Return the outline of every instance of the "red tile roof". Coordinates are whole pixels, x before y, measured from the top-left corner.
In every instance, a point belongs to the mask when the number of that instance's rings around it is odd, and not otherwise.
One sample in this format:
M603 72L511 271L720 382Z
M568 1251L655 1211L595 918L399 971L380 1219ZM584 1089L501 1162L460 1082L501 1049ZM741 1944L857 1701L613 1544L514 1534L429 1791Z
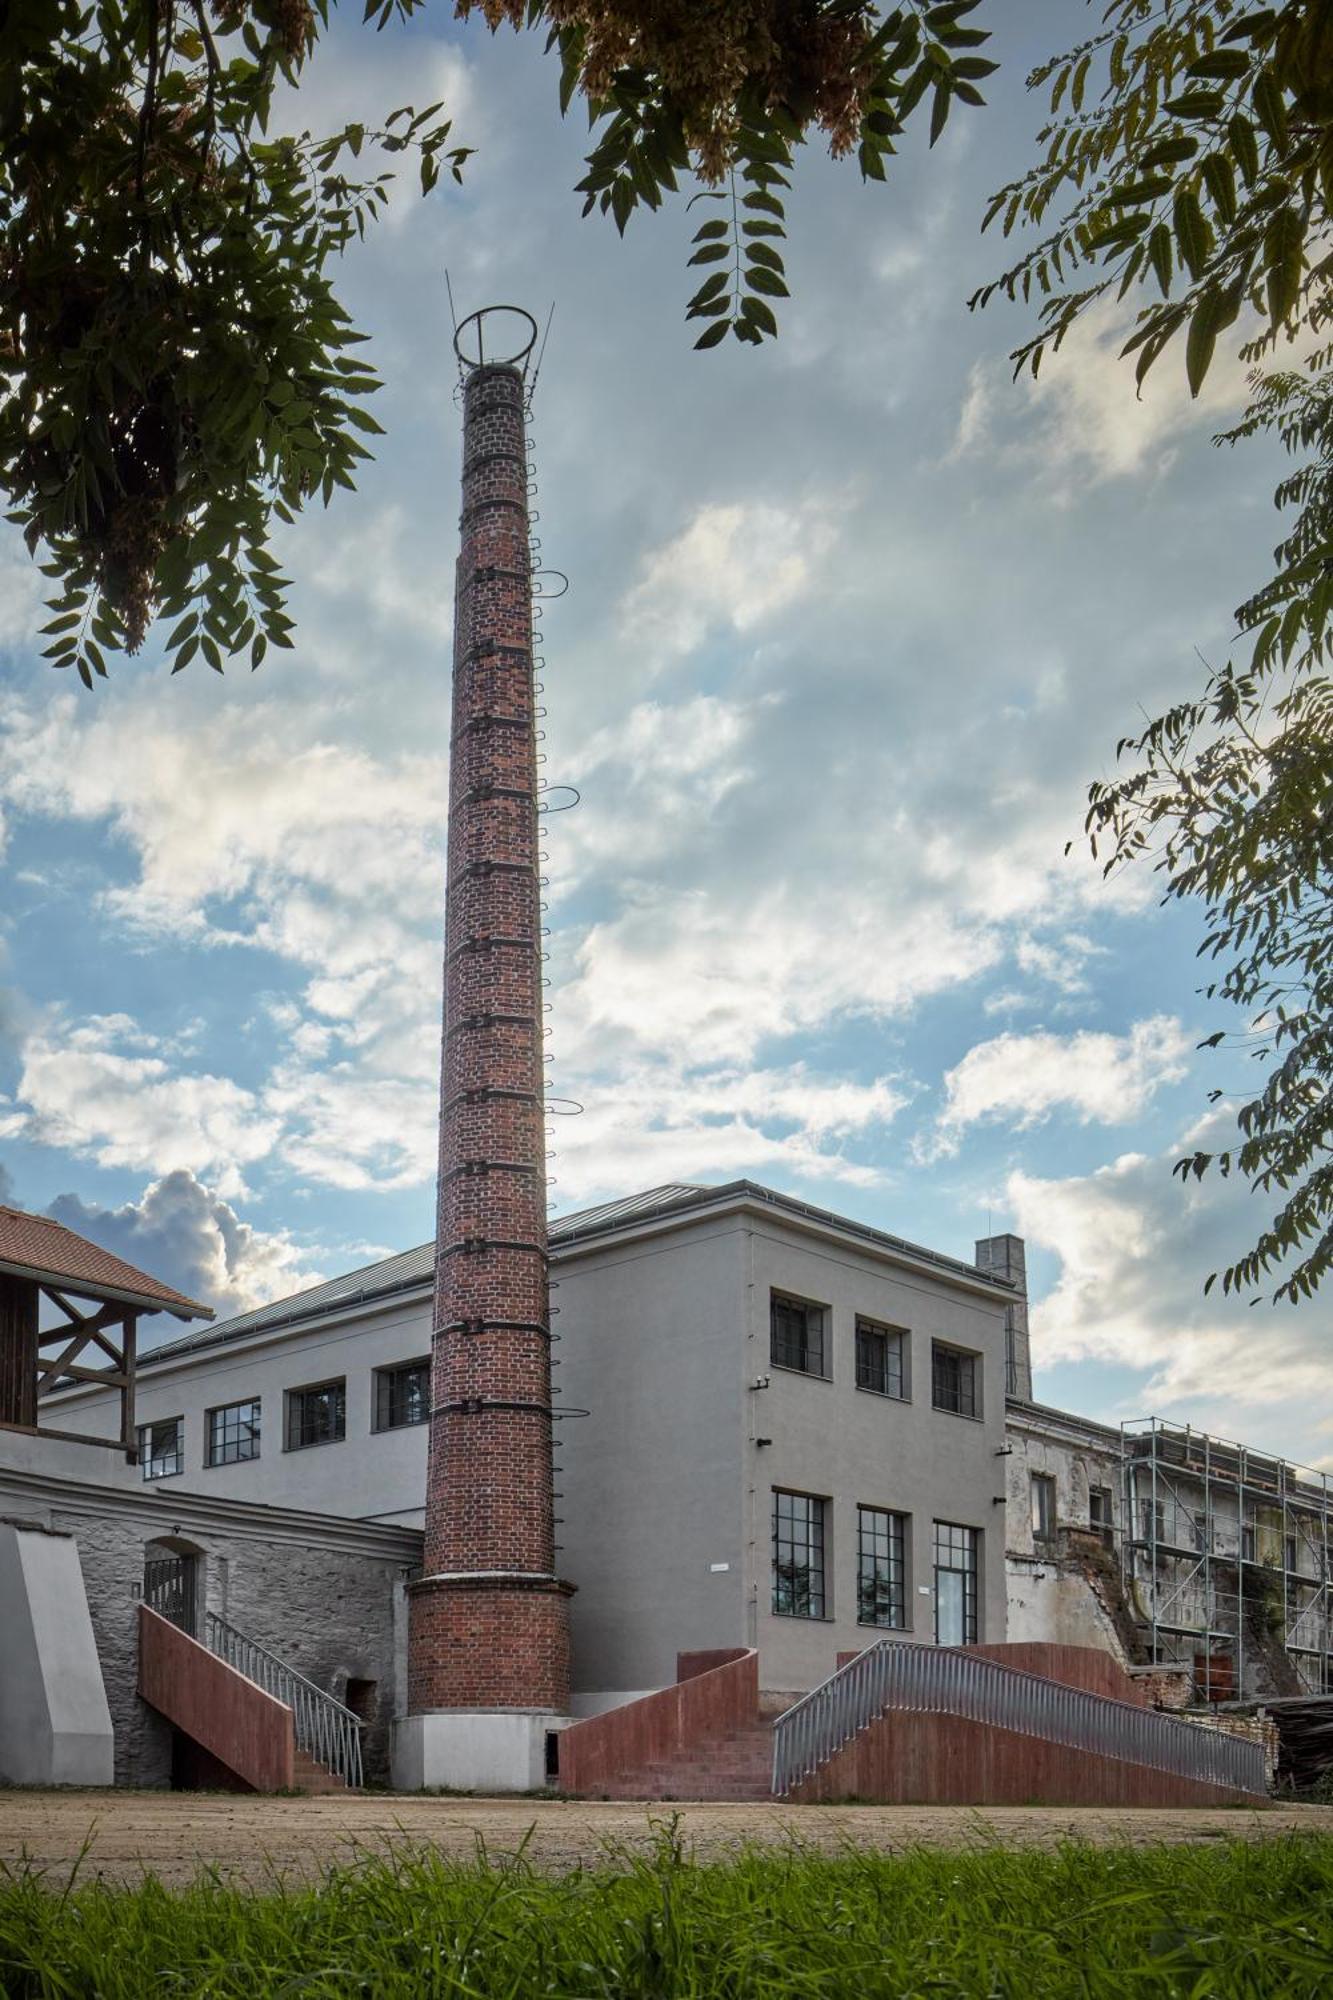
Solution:
M213 1318L211 1309L194 1301L48 1217L0 1206L0 1270L69 1288L80 1295L124 1303L147 1313L165 1310L180 1319Z

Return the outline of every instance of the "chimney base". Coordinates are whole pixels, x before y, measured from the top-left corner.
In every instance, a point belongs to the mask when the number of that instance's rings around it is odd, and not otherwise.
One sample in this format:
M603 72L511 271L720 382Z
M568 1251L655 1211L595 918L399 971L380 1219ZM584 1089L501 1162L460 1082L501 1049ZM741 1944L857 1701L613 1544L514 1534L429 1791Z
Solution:
M570 1645L566 1604L575 1587L549 1574L463 1572L423 1576L409 1585L409 1645L408 1710L413 1715L443 1711L567 1714L570 1700Z
M391 1781L394 1791L407 1792L433 1788L490 1794L525 1793L541 1790L548 1782L547 1736L572 1720L567 1714L536 1710L525 1711L480 1709L473 1711L450 1710L407 1715L394 1723L391 1754Z

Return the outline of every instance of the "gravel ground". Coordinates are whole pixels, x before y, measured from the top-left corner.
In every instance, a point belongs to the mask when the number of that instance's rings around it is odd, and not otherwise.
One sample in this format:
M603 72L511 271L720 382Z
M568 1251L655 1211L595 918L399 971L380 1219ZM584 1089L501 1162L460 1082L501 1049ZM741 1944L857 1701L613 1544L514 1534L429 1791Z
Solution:
M12 1864L26 1858L62 1886L86 1842L80 1876L124 1883L150 1873L172 1886L188 1882L205 1866L258 1886L277 1877L310 1878L328 1866L397 1844L430 1845L461 1858L510 1855L522 1845L533 1862L557 1871L648 1846L662 1822L677 1811L684 1843L701 1860L723 1856L746 1844L802 1844L829 1852L848 1844L891 1852L910 1847L1052 1847L1068 1840L1137 1845L1280 1837L1295 1830L1333 1835L1333 1807L1170 1810L1029 1807L977 1808L715 1804L636 1806L619 1803L378 1795L296 1798L238 1795L0 1790L0 1862Z

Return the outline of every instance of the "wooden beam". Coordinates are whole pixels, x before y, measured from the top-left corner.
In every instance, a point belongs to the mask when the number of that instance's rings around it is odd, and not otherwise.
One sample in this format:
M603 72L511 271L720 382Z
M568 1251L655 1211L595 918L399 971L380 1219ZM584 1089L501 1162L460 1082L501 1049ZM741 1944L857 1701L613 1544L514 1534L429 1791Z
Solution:
M124 1317L123 1348L123 1385L121 1389L122 1441L128 1463L132 1465L138 1462L135 1398L137 1355L137 1314L127 1311Z
M30 1428L36 1424L36 1381L39 1293L36 1282L5 1273L0 1274L0 1421L22 1428Z
M88 1368L75 1363L67 1363L59 1375L39 1382L38 1391L39 1400L58 1392L63 1378L105 1388L122 1389L126 1384L126 1376L123 1368Z
M119 1451L122 1447L122 1440L118 1438L107 1438L38 1425L22 1425L0 1420L0 1432L11 1432L85 1445L97 1446Z

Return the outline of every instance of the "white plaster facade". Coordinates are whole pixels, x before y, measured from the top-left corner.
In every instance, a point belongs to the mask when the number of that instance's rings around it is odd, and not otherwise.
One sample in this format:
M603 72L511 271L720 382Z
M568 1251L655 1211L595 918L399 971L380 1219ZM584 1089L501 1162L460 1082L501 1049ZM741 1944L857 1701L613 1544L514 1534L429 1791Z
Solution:
M768 1688L804 1689L832 1672L837 1657L878 1635L857 1619L858 1510L862 1506L906 1516L906 1637L935 1638L934 1523L945 1521L976 1531L978 1638L1006 1637L1003 1476L1005 1324L1013 1289L968 1266L742 1182L726 1189L668 1189L553 1225L552 1272L558 1317L556 1458L561 1572L578 1586L571 1608L579 1710L672 1680L677 1650L754 1644ZM143 1358L138 1397L139 1423L184 1419L183 1470L157 1482L124 1465L115 1476L159 1493L213 1494L377 1522L420 1526L425 1492L426 1425L375 1430L375 1370L424 1358L430 1347L431 1263L428 1247ZM772 1606L773 1489L819 1499L824 1521L824 1616L775 1616ZM769 1342L770 1297L776 1290L823 1308L827 1362L823 1375L774 1366ZM285 1450L285 1397L294 1388L334 1380L346 1382L345 1437L319 1446ZM857 1316L905 1332L909 1358L904 1399L856 1387ZM206 1412L250 1398L263 1406L259 1457L223 1467L205 1465ZM966 1417L932 1407L932 1345L937 1341L975 1357L979 1414ZM96 1390L61 1395L60 1424L95 1431L104 1419Z

